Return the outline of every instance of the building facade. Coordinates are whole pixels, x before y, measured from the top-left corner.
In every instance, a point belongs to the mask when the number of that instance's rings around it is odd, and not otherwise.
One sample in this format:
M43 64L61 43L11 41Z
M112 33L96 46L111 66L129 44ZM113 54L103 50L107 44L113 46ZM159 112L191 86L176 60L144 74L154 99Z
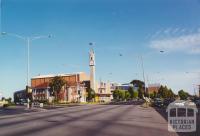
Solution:
M58 95L58 100L61 102L85 102L86 100L86 89L84 83L84 81L88 79L87 75L83 72L78 72L80 73L68 74L49 75L41 75L34 77L31 79L32 97L33 101L52 101L53 98L50 93L50 89L49 85L51 81L55 76L59 76L63 78L63 79L66 83L60 91Z
M110 89L110 83L106 83L101 81L99 83L97 82L95 76L96 75L95 71L96 73L95 68L95 53L93 49L91 49L89 55L89 59L90 75L90 88L94 90L95 92L95 101L98 102L110 102L112 97L111 97L112 95Z
M27 95L26 90L20 90L15 92L14 93L14 98L13 96L14 100L14 103L17 104L22 104L27 102Z
M96 93L95 101L100 102L110 102L112 98L111 87L110 83L109 82L105 82L99 81L101 82L97 83L97 89L95 90L98 90L94 93Z
M68 74L48 75L39 75L32 78L31 79L31 84L32 96L31 100L34 101L38 101L43 102L47 101L51 102L54 98L51 93L49 84L50 85L51 81L54 77L59 76L63 78L66 83L59 92L60 93L56 95L58 100L61 102L86 102L87 92L87 90L91 88L95 91L95 96L96 94L95 101L98 102L107 102L111 101L112 97L112 90L114 90L115 89L113 85L108 82L107 83L103 82L97 82L95 76L95 53L93 49L91 49L89 53L89 60L90 74L88 77L84 72L72 73Z
M95 54L93 49L92 48L89 54L89 60L90 74L90 85L91 89L93 89L96 93L96 87L95 72Z
M149 94L153 94L154 92L157 93L158 93L158 91L161 85L159 84L149 84L148 87L148 92Z

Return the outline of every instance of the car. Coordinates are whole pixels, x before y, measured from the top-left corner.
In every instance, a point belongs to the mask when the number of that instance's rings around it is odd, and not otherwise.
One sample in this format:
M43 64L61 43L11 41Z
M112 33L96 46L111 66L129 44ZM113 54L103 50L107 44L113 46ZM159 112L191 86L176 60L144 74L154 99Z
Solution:
M196 100L195 103L197 107L200 107L200 100Z
M163 105L166 106L167 106L171 103L175 101L175 99L171 98L166 98L165 100L164 98Z
M153 104L153 106L161 108L161 106L162 108L164 104L163 103L162 99L158 98L155 98Z

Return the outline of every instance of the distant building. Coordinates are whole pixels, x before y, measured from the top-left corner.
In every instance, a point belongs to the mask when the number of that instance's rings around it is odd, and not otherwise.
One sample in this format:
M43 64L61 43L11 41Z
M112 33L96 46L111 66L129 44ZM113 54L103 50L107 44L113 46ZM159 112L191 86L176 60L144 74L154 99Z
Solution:
M32 97L33 102L34 101L42 101L40 102L47 101L52 101L53 97L50 93L50 87L49 85L51 81L54 77L59 76L63 78L66 83L66 84L60 91L58 95L58 100L61 102L86 102L87 93L87 89L92 89L95 91L96 97L95 99L97 102L102 101L106 102L111 101L112 95L112 90L116 89L116 86L113 84L103 82L97 83L95 77L95 54L93 49L92 49L89 54L89 59L90 75L88 76L83 72L65 74L51 75L42 75L36 76L31 79ZM15 92L16 94L19 92Z
M90 75L90 88L94 90L96 95L95 100L95 101L100 102L107 102L111 101L111 94L110 87L110 83L101 82L100 80L100 83L96 82L95 75L96 74L95 71L95 53L93 49L91 49L89 55L89 59Z
M61 77L65 80L66 84L62 89L58 95L58 97L59 101L64 102L85 102L86 100L86 89L84 83L85 80L89 80L88 79L87 75L83 72L79 72L79 73L66 74L50 75L40 75L32 78L31 81L32 93L33 101L44 101L49 100L51 99L49 83L51 82L51 78L52 80L55 76L59 76Z
M106 83L101 81L97 84L97 88L95 101L100 102L110 102L112 97L111 88L111 86L109 82Z
M149 84L148 87L148 92L149 94L153 94L154 92L158 93L158 91L161 85L159 84Z
M95 73L96 75L95 68L95 53L93 49L91 49L89 55L89 60L90 74L90 88L94 90L96 92L97 92L96 88L96 84Z
M25 103L27 101L26 90L24 90L26 89L14 92L14 103L19 104Z
M127 90L131 87L135 87L131 84L127 83L125 84L118 84L116 87L116 89L123 90Z

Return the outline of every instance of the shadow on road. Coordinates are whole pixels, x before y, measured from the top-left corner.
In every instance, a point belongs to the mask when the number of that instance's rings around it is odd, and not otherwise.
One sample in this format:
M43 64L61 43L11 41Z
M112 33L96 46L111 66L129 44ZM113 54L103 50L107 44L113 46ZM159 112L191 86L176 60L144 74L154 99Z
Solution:
M89 117L96 114L104 113L106 111L110 111L119 107L120 106L116 106L114 107L109 107L103 108L105 107L99 107L98 109L94 110L95 109L90 109L91 111L92 112L88 113L82 115L78 117L73 117L64 119L61 121L59 121L51 120L49 116L45 117L43 117L43 121L46 117L47 121L46 119L47 122L52 122L52 123L44 125L40 127L32 128L28 129L18 132L12 133L14 134L9 134L8 136L24 135L28 135L36 133L36 132L45 131L49 129L51 129L55 127L55 126L57 127L65 125L63 124L68 124L77 120L83 119L84 118ZM53 116L53 117L58 116L58 114L54 115ZM62 114L64 113L60 113L63 115L67 114L68 113ZM78 111L73 111L76 112Z
M196 122L197 124L196 128L197 126L196 131L197 132L183 133L179 133L181 132L177 133L179 136L200 136L200 108L198 109L197 117L197 121ZM155 110L167 121L168 121L168 117L166 116L168 116L165 108L160 108L154 107Z
M26 110L26 107L24 106L19 106L15 107L10 107L4 108L0 108L0 116L11 115L21 114L26 113L35 112L38 110L34 109Z
M108 105L141 105L145 102L141 100L139 101L133 101L119 102L112 102L105 104Z

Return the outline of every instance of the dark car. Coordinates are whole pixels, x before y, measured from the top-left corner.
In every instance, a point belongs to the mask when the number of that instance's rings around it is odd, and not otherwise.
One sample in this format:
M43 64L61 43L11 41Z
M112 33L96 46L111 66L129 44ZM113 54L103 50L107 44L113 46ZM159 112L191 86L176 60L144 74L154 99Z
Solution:
M200 100L196 100L195 103L197 107L200 107Z
M169 104L175 101L175 99L171 98L166 98L165 100L164 98L163 105L167 107Z
M158 98L155 98L153 104L153 106L161 108L159 107L163 107L163 103L162 99Z

